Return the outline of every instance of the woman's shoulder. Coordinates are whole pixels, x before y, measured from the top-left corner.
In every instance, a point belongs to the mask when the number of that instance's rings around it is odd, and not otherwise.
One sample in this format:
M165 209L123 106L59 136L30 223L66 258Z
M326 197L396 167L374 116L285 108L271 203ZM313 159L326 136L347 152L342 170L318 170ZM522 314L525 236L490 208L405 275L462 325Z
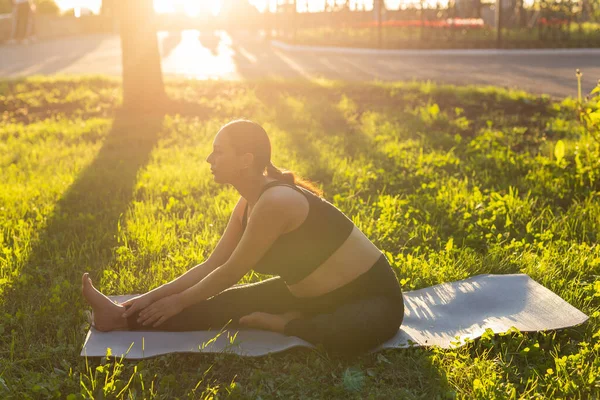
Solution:
M298 228L306 219L310 211L310 203L306 195L301 191L286 185L278 185L270 188L263 193L257 204L264 200L263 206L265 210L269 210L270 216L282 220L286 220L290 231Z
M309 204L307 191L297 186L278 181L273 181L268 184L261 194L257 203L266 204L270 203L272 205L274 204L283 205L289 208L303 208ZM247 213L248 201L241 195L234 209L234 212L240 220L244 220L244 215Z
M280 203L286 203L292 206L302 203L302 204L306 203L306 194L297 186L281 182L276 183L269 184L269 187L266 188L261 196L259 201L263 199L270 202L272 201Z

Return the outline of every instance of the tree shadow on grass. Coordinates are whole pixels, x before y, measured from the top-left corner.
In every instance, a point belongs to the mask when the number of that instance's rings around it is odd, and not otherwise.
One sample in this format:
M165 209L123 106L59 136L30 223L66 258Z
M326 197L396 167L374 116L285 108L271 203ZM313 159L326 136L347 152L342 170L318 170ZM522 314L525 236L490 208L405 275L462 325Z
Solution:
M29 258L21 268L11 287L3 295L4 310L12 316L6 329L15 331L18 339L15 345L24 358L31 349L40 345L39 341L48 341L54 347L58 346L57 340L79 335L78 325L81 321L82 300L80 292L80 279L83 272L88 270L96 279L113 259L113 250L116 246L121 217L126 211L133 197L137 174L148 163L150 153L158 141L163 121L163 113L141 116L132 116L120 111L114 120L112 128L96 157L81 173L59 201L38 238L32 245ZM5 336L0 343L11 338Z
M326 189L333 178L334 171L327 164L327 154L323 154L324 149L319 147L319 143L328 143L327 137L340 140L331 143L332 148L327 153L352 159L360 156L367 149L372 148L372 139L363 133L350 117L344 114L343 109L339 107L339 103L344 100L344 92L323 87L316 83L308 81L298 81L293 83L266 82L255 90L256 96L275 116L273 123L284 132L284 143L294 152L298 152L303 161L309 160L310 169L308 173L311 180L323 183Z
M361 84L326 87L310 81L299 81L292 84L270 83L258 87L255 92L257 97L273 114L272 123L282 131L284 147L291 149L303 160L307 160L307 176L322 184L327 198L331 196L331 182L337 172L328 157L345 158L352 160L363 159L369 163L367 170L385 171L356 194L365 199L383 192L408 195L411 200L410 206L423 211L426 215L434 217L442 235L441 246L461 229L457 220L435 197L415 196L424 184L434 183L443 185L449 177L465 174L455 163L445 163L444 155L455 147L454 135L459 133L450 124L455 108L466 104L464 113L468 115L470 121L485 113L489 107L485 103L506 105L505 118L499 121L502 127L520 126L520 122L512 119L512 115L519 115L523 110L545 116L551 113L544 101L531 103L512 100L493 93L452 93L447 90L436 90L431 93L423 93L420 87L413 87L398 93L392 88ZM366 112L376 112L384 115L386 121L398 123L397 131L392 134L399 142L413 140L429 154L438 153L438 157L423 161L422 169L417 163L418 149L407 148L405 152L387 151L363 130L360 121L361 115ZM409 110L416 109L426 111L429 103L440 104L442 110L448 113L448 117L434 123ZM477 135L478 127L461 133L468 138ZM468 101L460 100L470 94Z

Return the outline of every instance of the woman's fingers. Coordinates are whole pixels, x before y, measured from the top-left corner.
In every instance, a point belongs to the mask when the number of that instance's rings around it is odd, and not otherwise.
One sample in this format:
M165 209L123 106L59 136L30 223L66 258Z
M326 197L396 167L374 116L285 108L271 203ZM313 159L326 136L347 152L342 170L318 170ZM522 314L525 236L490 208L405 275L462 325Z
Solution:
M132 315L138 311L140 311L140 302L135 300L137 300L137 298L132 298L134 299L130 299L123 303L120 304L126 307L131 306L123 313L123 317L127 318Z
M140 316L142 316L150 312L155 308L155 304L151 304L141 310L140 311Z
M130 299L129 299L125 301L120 303L121 305L126 306L131 304L135 299L136 298L132 298Z
M127 300L119 304L125 307L130 307L123 313L123 317L127 318L128 317L132 315L140 309L138 301L139 297L135 297Z
M137 303L134 303L123 313L123 317L127 318L136 312L138 309ZM127 304L123 304L121 305L127 306Z
M163 315L164 316L161 316L159 320L153 325L153 327L157 327L163 323L167 318Z
M141 298L141 296L137 296L130 298L125 301L120 304L122 305L127 305L134 304L140 300Z
M145 320L142 324L143 325L149 325L156 321L162 317L162 313L160 312L156 312Z
M138 323L145 326L148 325L153 325L155 327L161 324L173 314L173 302L165 299L155 302L148 306L144 308L139 312Z
M140 323L143 323L154 313L148 312L145 310L143 310L143 312L139 314L138 320L136 320Z
M158 318L162 313L161 314L160 308L155 305L151 305L140 312L138 320L138 322L142 323L142 325L146 325L152 322Z
M154 304L153 304L149 306L140 311L139 316L139 317L144 318L154 313L157 309L156 305Z

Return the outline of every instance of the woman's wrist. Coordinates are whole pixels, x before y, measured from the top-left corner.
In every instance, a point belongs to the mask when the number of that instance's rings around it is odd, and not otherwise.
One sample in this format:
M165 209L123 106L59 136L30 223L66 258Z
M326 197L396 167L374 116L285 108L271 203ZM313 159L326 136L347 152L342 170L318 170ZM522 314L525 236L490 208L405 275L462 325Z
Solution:
M177 294L179 303L180 303L183 308L186 308L193 304L194 302L190 293L188 289L184 291Z
M174 293L171 293L169 283L166 283L155 289L147 293L147 294L150 298L152 302L155 302Z

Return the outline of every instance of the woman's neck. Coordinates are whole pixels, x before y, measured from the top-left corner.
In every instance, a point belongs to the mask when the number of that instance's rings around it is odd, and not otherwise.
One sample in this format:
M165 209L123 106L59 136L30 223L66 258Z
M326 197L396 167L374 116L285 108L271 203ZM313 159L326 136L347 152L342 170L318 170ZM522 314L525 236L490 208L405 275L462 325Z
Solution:
M253 179L247 179L238 183L232 184L240 194L241 196L245 198L249 206L252 207L256 204L264 186L269 183L276 180L276 179L264 175Z

